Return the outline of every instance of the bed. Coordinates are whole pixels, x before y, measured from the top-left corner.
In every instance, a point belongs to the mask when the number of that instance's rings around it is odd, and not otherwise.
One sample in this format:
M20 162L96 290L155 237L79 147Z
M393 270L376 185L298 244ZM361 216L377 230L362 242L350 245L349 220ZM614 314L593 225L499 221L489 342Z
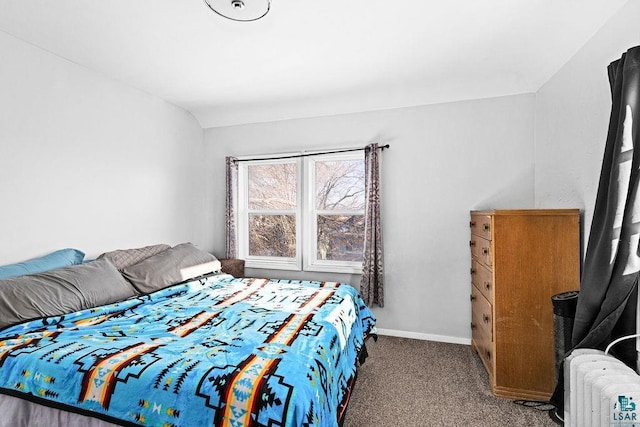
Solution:
M0 425L109 425L198 426L336 426L342 423L359 366L366 354L365 340L375 333L375 319L354 288L343 283L239 278L216 272L201 274L200 262L177 260L163 252L121 268L107 258L37 274L0 280L0 378ZM69 306L31 309L49 314L22 321L14 302L24 300L24 287L34 285L49 303L69 282L74 294L60 299L71 299L79 310L69 311ZM47 275L64 278L63 282L47 283ZM85 287L80 298L74 299L78 284ZM193 277L183 280L185 268ZM145 272L136 276L136 268Z

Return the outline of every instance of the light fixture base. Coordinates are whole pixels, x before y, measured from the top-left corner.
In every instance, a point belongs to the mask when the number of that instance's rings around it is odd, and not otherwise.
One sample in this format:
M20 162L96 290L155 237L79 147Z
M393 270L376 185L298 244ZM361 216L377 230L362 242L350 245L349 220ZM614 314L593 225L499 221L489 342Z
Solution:
M231 20L244 22L255 21L265 16L270 11L270 0L204 0L204 2L212 11L221 16Z

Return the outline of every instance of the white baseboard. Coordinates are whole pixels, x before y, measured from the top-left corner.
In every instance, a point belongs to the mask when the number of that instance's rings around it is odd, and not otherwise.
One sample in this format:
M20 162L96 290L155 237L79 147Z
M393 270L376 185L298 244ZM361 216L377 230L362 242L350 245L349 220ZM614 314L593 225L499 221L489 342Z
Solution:
M456 337L421 333L415 332L394 330L388 329L377 328L378 335L392 336L396 337L409 338L421 340L441 342L458 344L469 345L471 344L471 339L465 338Z

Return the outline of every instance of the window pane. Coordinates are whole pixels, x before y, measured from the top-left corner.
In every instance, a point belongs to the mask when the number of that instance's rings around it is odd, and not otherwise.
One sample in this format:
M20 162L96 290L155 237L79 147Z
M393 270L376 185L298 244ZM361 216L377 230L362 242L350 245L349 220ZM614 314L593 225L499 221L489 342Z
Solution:
M321 161L315 162L315 174L316 208L320 210L364 210L365 201L364 198L364 160L342 160L340 161Z
M297 170L296 163L285 163L281 164L270 164L248 165L248 205L249 209L295 209L296 203Z
M296 256L296 220L295 215L249 215L249 255L254 256L284 257L293 258Z
M345 216L341 215L318 215L317 218L318 239L317 244L318 249L317 256L319 260L353 261L361 263L363 256L364 232L364 215L358 215Z

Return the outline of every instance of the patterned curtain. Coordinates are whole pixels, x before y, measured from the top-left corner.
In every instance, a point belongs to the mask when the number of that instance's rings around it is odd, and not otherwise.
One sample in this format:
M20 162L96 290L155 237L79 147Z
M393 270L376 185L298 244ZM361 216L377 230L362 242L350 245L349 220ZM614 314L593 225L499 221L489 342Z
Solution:
M237 258L237 245L236 206L238 190L238 167L237 158L233 157L226 157L226 236L226 258Z
M360 289L361 295L367 305L377 304L380 308L384 306L384 289L383 256L382 235L380 215L380 188L379 165L379 147L376 143L368 145L365 149L365 231L363 268Z

